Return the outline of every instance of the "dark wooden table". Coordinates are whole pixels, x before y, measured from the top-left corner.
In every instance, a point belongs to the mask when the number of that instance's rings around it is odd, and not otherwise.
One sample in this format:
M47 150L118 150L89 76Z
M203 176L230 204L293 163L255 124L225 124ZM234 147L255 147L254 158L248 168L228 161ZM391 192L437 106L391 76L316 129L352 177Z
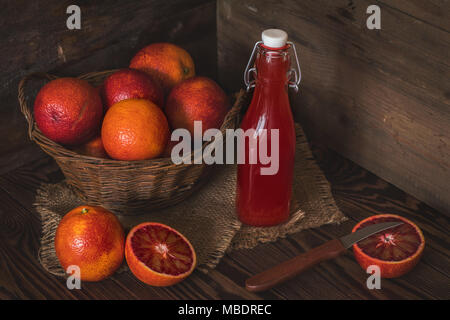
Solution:
M68 290L63 279L55 277L43 270L36 258L39 246L40 220L33 206L36 188L43 182L59 182L63 177L55 162L33 145L12 156L0 158L0 299L446 299L450 298L449 216L445 213L440 213L358 166L324 147L313 146L314 155L331 183L334 196L339 207L350 219L342 225L328 225L317 229L307 230L270 244L260 245L253 249L233 252L225 256L216 269L207 274L196 271L185 281L172 287L160 288L148 286L138 281L131 273L125 272L98 283L82 283L82 290ZM421 261L412 272L398 279L382 279L380 290L369 290L366 286L367 275L356 262L351 251L334 261L326 262L285 284L267 292L259 294L248 293L243 287L244 280L251 275L331 239L349 233L356 222L368 216L381 213L392 213L404 216L416 222L423 230L426 240L426 247Z

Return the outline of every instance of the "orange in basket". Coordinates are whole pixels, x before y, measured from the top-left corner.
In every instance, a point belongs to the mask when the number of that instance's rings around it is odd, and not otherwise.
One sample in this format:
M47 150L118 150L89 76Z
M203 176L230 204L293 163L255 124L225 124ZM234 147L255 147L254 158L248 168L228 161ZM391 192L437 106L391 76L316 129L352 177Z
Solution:
M28 135L34 141L48 154L53 158L61 169L66 178L67 183L73 187L83 201L92 205L100 205L118 214L125 215L133 215L155 209L166 207L180 202L185 199L197 189L207 178L214 165L188 163L174 164L169 157L162 157L146 160L139 160L133 161L98 158L79 154L45 137L36 125L29 103L35 99L31 94L32 90L25 90L32 81L41 80L53 80L59 77L44 73L34 73L21 80L19 84L19 98L20 108L28 123ZM242 107L246 102L243 90L238 96L233 108L229 110L220 128L224 135L226 129L233 129L237 127L238 115ZM118 70L105 71L86 74L78 77L89 82L93 86L100 86L105 78ZM203 149L209 144L205 142Z

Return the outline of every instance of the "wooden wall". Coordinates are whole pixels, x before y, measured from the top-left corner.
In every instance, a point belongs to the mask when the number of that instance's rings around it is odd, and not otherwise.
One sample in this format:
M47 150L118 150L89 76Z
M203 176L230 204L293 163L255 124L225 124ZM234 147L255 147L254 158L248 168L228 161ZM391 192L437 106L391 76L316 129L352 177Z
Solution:
M369 0L217 0L162 0L128 1L118 0L78 1L82 11L82 30L66 30L66 8L72 1L42 0L5 0L0 11L0 63L0 167L26 161L38 149L31 146L26 136L25 121L18 110L17 84L25 74L36 71L46 71L68 76L98 70L127 66L130 59L140 48L153 41L171 41L184 47L194 56L199 74L216 78L218 62L220 83L230 92L242 87L242 73L254 42L259 40L261 30L270 27L284 28L298 47L303 74L300 93L291 97L296 117L304 126L311 138L319 139L347 157L422 200L443 211L450 212L450 58L450 0L373 1ZM371 3L381 6L381 30L372 31L366 28L366 9Z
M74 1L48 0L27 1L23 0L8 0L2 2L0 13L0 39L1 43L0 58L0 146L0 168L25 161L39 151L27 140L24 116L18 111L17 88L19 80L28 73L37 71L52 72L61 75L77 75L88 72L114 68L127 67L132 56L142 47L152 42L165 41L179 44L190 52L196 63L197 73L215 78L217 73L216 22L216 2L212 0L145 0L127 1L123 0L75 1L81 7L81 30L67 30L66 25L66 9Z
M242 0L218 0L218 51L219 77L229 90L236 90L242 86L242 75L253 45L260 37L260 32L270 26L285 29L298 48L303 75L300 92L291 99L296 118L303 124L309 136L324 142L340 153L411 194L446 213L450 211L450 1L444 0L374 1L370 0L278 0L272 1ZM366 25L366 9L372 3L381 7L381 30L367 30Z

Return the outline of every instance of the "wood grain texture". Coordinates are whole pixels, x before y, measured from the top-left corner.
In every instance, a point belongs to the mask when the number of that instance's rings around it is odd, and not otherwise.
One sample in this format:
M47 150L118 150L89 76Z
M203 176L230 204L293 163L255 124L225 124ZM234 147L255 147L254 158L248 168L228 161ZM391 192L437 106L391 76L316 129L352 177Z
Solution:
M166 288L150 287L140 282L128 271L98 283L82 283L82 290L68 290L63 280L46 273L37 260L37 251L39 247L40 227L39 217L32 205L39 183L59 182L63 177L55 162L45 155L30 163L0 175L0 271L0 299L244 299L449 299L450 276L448 271L450 264L450 240L448 234L450 227L450 218L433 209L325 147L315 145L313 149L315 157L331 183L333 193L339 207L351 219L340 225L328 225L316 229L306 230L275 242L258 246L250 250L239 250L227 254L216 268L207 274L196 271L186 280L172 287ZM391 213L402 215L416 222L424 232L426 247L420 263L408 274L398 279L383 279L381 290L369 290L366 286L367 275L354 260L351 250L335 260L324 262L272 290L256 294L244 290L245 281L248 277L333 239L349 233L356 222L372 214Z
M440 29L450 32L450 21L449 17L448 10L450 10L450 4L448 0L429 0L425 1L421 0L398 0L394 1L384 0L377 0L375 1L381 3L384 5L392 8L397 9L403 13L411 15L415 18L420 20L424 23L432 25Z
M311 249L304 253L283 262L271 268L253 276L246 280L245 284L247 289L252 292L257 292L266 291L287 281L297 276L307 270L326 260L333 260L343 253L347 251L340 239L334 239Z
M176 0L169 1L159 0L131 1L116 0L86 1L78 3L81 9L81 30L67 30L66 25L66 8L73 3L69 1L47 0L30 1L18 0L2 1L2 9L0 13L0 36L2 47L0 55L0 98L1 102L0 113L0 152L4 154L20 150L27 142L24 117L18 110L17 93L17 86L20 79L29 73L41 71L70 76L83 74L88 72L127 67L131 59L138 50L148 44L161 41L172 42L185 48L193 56L198 74L216 78L217 71L216 52L216 3L211 0L194 0L190 1Z
M261 30L271 27L278 27L286 30L298 49L302 70L302 82L299 94L291 96L291 102L297 119L303 124L308 135L322 141L345 156L445 213L450 213L450 103L450 35L448 28L450 5L449 1L378 1L381 11L381 30L367 30L366 25L366 9L372 2L367 0L307 1L252 1L218 0L218 55L220 78L229 91L242 86L242 75L253 45L260 37Z

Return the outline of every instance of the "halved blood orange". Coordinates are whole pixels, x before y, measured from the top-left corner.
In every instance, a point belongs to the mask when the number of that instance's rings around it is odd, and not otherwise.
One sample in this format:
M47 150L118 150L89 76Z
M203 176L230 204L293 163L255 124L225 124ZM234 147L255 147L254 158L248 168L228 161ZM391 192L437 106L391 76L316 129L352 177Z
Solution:
M154 286L167 286L172 285L181 281L190 275L194 269L196 264L196 254L191 244L182 234L166 225L158 223L144 222L134 227L129 233L126 240L125 255L128 265L133 274L140 280L145 283Z
M369 265L377 265L380 269L381 277L386 278L393 278L401 276L410 271L419 261L425 245L425 239L420 229L411 221L401 216L390 214L377 215L372 216L360 222L353 228L352 232L364 227L374 224L386 222L400 221L404 222L402 225L377 233L353 245L354 254L358 262L365 271Z

